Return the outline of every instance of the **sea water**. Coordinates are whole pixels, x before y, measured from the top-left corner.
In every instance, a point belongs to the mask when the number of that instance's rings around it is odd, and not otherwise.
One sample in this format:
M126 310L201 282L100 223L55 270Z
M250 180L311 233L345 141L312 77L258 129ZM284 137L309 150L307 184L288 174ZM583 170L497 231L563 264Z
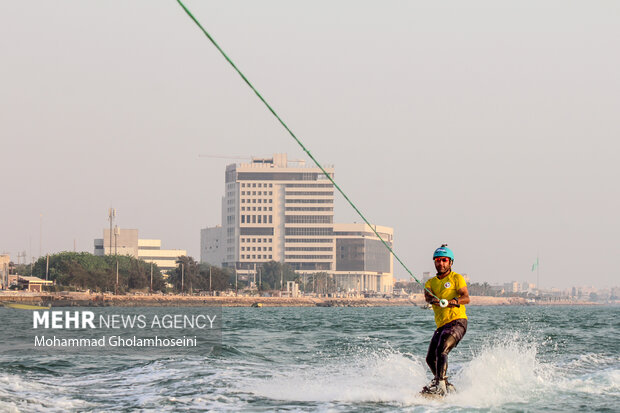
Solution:
M147 350L126 354L101 354L96 351L37 355L35 350L4 351L0 358L0 411L44 412L91 411L316 411L344 412L507 411L620 411L620 308L605 306L573 307L501 306L495 307L468 307L469 329L462 342L450 353L448 373L458 392L441 400L427 400L418 393L431 377L424 358L434 327L432 311L415 307L323 308L284 307L280 308L224 308L221 345L211 354L161 354ZM19 334L12 325L18 310L0 309L2 324L0 342L15 341ZM146 314L162 309L142 308ZM200 312L195 308L187 308L187 313ZM116 308L115 313L131 310Z

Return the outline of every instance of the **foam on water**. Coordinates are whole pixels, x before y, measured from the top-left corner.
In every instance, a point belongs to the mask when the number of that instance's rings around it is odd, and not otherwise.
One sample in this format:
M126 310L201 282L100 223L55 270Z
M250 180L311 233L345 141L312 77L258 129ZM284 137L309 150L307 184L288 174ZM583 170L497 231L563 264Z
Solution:
M111 357L107 358L79 355L68 360L62 357L16 359L2 354L9 363L2 364L0 371L0 411L16 412L79 411L315 411L399 411L420 412L449 410L456 411L569 411L584 410L615 411L620 395L620 357L614 343L601 345L595 330L571 330L569 334L549 334L555 326L544 329L531 329L515 324L514 332L499 331L495 328L472 330L464 341L450 355L449 374L459 393L439 400L430 400L419 395L420 388L432 378L424 360L429 330L401 328L402 322L390 321L396 328L374 325L380 317L371 322L366 317L385 310L384 319L410 316L400 309L386 309L373 312L346 310L339 325L330 325L332 313L322 310L317 312L325 322L291 339L288 325L261 335L228 337L227 348L218 355L162 358L156 359ZM510 322L497 316L499 309L489 309L489 318ZM247 314L240 311L239 319L247 323ZM305 314L310 310L291 310ZM603 331L600 336L607 337L610 332Z
M56 386L52 385L25 379L19 376L11 374L4 374L0 376L0 411L13 412L27 411L64 412L74 410L84 410L92 406L91 403L81 400L72 399L70 396L62 394ZM19 394L19 398L14 396Z
M416 397L417 389L421 389L427 380L425 370L420 359L398 353L382 353L378 354L364 355L341 360L325 365L302 366L275 373L272 378L260 381L250 380L246 383L255 395L277 400L324 402L336 401L345 402L398 402L409 403Z
M244 379L241 388L251 388L254 395L277 400L325 402L376 402L406 405L453 406L479 408L490 408L510 404L529 403L551 390L545 385L552 376L552 366L546 366L537 361L537 346L516 335L499 341L489 342L483 346L466 362L458 361L465 356L452 353L450 372L452 372L451 380L457 388L459 397L449 396L439 402L420 397L419 392L431 377L423 357L399 353L394 350L353 354L338 361L322 365L302 366L277 372L270 378L262 380Z
M538 345L517 334L513 334L509 336L500 335L502 338L487 342L475 350L471 360L463 364L460 370L453 380L455 385L459 391L459 404L474 407L487 407L500 406L507 403L526 403L532 401L541 391L545 392L543 384L547 383L552 374L553 367L542 363L537 360Z
M564 378L557 381L556 388L563 393L570 393L574 394L579 393L591 395L604 395L607 397L617 397L620 403L620 370L610 368L597 371L593 373L572 377Z

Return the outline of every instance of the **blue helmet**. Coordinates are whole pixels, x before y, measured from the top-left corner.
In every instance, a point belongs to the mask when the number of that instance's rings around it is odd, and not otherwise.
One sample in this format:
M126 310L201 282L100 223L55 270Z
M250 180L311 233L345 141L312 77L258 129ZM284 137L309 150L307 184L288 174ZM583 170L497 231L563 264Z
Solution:
M452 250L447 247L447 244L442 244L442 246L436 249L433 255L433 259L437 258L438 257L446 257L450 258L451 261L454 261L454 254Z

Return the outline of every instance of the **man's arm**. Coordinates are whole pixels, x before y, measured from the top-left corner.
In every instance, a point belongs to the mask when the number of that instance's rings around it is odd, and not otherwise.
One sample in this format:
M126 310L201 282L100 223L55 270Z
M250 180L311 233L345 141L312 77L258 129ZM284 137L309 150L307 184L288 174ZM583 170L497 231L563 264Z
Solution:
M437 304L440 302L434 297L425 289L424 291L425 297L426 302L430 304Z
M463 305L468 304L470 303L470 299L467 287L466 286L457 290L457 297L453 299L449 300L449 305Z

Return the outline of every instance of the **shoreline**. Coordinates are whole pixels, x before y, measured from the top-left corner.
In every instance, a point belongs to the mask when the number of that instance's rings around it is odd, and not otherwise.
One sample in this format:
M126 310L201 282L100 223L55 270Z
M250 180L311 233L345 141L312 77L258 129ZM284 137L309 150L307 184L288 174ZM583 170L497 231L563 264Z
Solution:
M375 298L353 297L342 298L326 297L298 297L294 298L284 297L234 296L199 296L177 295L119 295L79 293L26 293L22 292L10 293L2 292L0 296L0 306L4 303L12 303L29 304L56 307L102 307L106 306L125 307L177 307L184 306L207 307L213 306L224 307L248 307L258 304L263 307L374 307L397 306L411 306L424 307L426 303L422 294L413 294L407 298ZM600 303L571 300L559 300L534 302L518 297L471 296L471 303L466 306L525 306L574 305L578 306L605 305Z

